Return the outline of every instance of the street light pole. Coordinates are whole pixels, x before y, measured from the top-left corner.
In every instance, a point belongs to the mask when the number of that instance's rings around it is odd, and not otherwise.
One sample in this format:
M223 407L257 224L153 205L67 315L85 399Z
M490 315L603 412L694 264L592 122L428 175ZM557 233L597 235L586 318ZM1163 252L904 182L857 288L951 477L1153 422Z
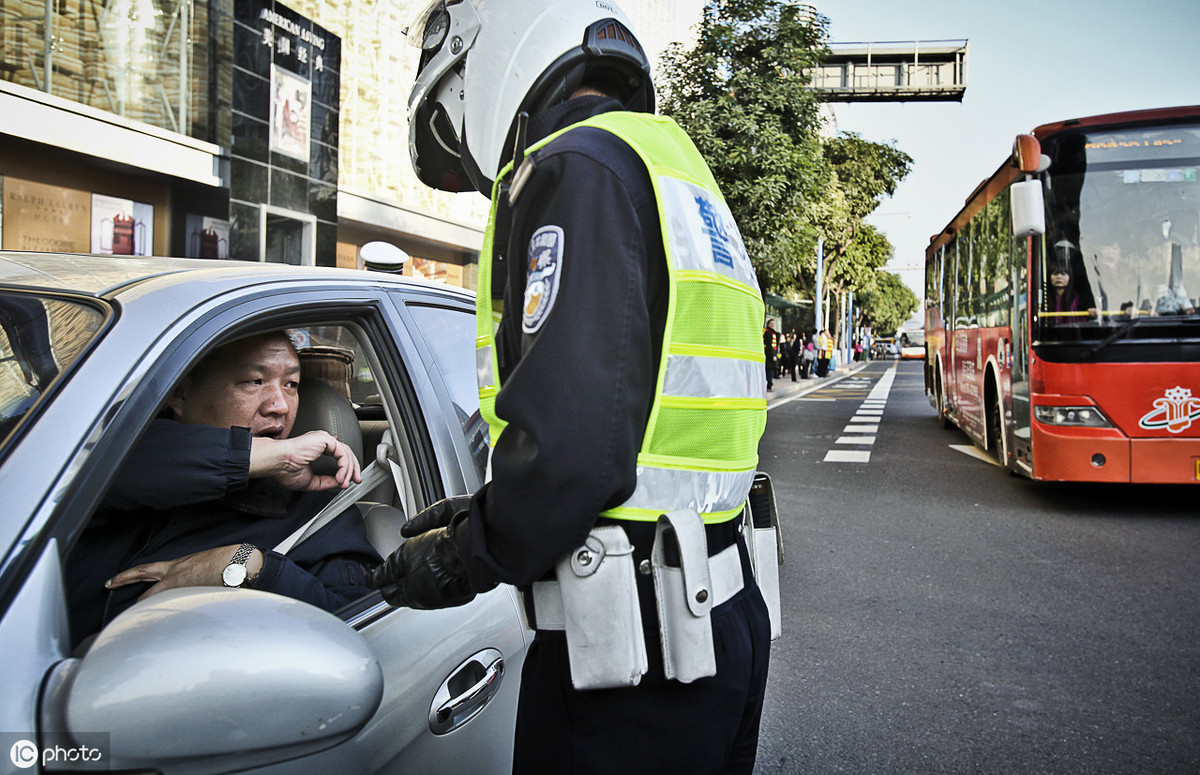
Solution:
M816 267L816 274L814 300L814 336L822 330L822 308L823 292L822 287L823 265L823 237L819 235L817 244Z

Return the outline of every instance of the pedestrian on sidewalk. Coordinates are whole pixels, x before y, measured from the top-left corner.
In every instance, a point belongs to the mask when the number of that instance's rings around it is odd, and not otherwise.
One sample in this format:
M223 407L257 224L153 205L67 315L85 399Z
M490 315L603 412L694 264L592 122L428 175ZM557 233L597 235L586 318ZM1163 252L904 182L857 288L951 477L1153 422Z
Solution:
M767 390L773 390L773 381L776 374L776 355L778 347L779 335L774 329L775 321L769 319L766 323L766 327L763 333L763 341Z
M782 348L782 352L783 372L790 376L792 382L797 380L796 372L799 353L799 349L798 336L794 330L787 335L787 336Z
M834 344L833 339L827 329L821 331L819 338L817 360L817 376L823 378L828 375L831 360L833 356Z
M802 334L802 353L800 357L800 375L801 379L809 379L813 377L813 367L816 360L816 350L812 338L808 337L807 334Z

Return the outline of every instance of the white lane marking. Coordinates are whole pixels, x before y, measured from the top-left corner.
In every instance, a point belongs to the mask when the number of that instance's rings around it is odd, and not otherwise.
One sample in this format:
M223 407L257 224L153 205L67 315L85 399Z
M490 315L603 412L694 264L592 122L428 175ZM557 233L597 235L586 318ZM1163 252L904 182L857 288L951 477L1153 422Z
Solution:
M962 445L950 444L950 448L972 457L983 461L993 465L999 466L998 462L985 452L973 445Z
M873 434L878 431L879 425L877 424L849 424L844 428L843 433L858 433Z
M882 408L863 408L870 402L879 405L885 403L895 378L898 363L894 363L877 381L862 405L857 411L851 422L870 423L876 424L873 430L877 430L883 412ZM841 450L835 449L827 452L823 462L870 463L870 450ZM836 439L835 444L872 445L876 436L843 436ZM867 426L847 425L846 433L856 432Z
M870 458L870 451L864 451L836 450L831 450L825 455L824 462L839 462L862 463L868 463Z
M878 399L886 400L896 376L897 364L893 364L893 366L882 376L869 393L867 400Z
M835 402L838 400L834 398L826 398L806 397L797 399L801 401L814 402Z

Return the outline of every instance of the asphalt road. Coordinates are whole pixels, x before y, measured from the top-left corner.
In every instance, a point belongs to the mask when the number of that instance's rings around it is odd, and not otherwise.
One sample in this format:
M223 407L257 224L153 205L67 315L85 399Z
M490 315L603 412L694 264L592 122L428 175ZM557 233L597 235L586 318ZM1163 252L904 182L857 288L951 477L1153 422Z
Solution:
M782 569L784 635L775 642L756 773L1200 773L1200 488L1046 484L1020 479L980 458L960 431L941 429L923 393L920 362L881 362L801 397L774 399L759 464L772 475L785 528L786 562ZM858 431L846 431L851 417L883 396L887 397L876 423L858 422Z

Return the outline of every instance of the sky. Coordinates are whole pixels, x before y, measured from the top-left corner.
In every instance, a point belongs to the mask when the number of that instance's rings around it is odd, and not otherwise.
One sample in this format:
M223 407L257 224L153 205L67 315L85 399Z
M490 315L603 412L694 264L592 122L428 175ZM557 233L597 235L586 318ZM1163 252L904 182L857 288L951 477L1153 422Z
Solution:
M818 9L830 19L830 42L941 40L968 39L967 84L963 102L856 103L834 105L838 131L855 131L870 141L894 143L914 159L913 169L892 197L867 219L887 235L896 252L888 266L922 297L924 252L930 236L939 232L962 207L967 196L1009 156L1015 136L1042 124L1075 117L1143 108L1200 104L1200 0L907 0L842 0L817 2Z

